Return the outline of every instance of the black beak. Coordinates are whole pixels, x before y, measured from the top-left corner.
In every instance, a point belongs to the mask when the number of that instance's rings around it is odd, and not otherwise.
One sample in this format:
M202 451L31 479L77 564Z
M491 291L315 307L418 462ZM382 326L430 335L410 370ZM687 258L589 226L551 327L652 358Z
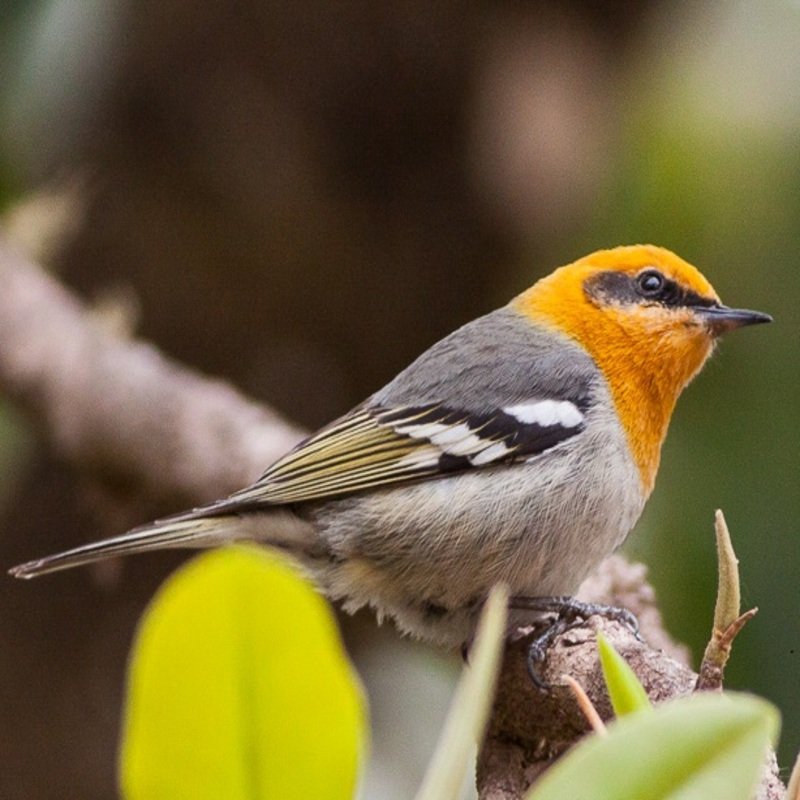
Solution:
M773 322L772 317L765 313L750 310L729 308L723 305L716 306L697 306L694 310L698 317L703 320L714 336L745 326Z

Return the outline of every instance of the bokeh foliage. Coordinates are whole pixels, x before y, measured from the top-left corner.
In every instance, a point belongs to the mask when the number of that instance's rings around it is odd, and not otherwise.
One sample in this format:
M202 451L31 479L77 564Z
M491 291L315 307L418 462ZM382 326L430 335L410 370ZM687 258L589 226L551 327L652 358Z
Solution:
M150 800L179 798L249 800L318 798L322 800L346 800L353 796L366 751L367 723L360 686L342 646L334 619L326 602L291 567L260 549L228 547L200 556L174 574L158 592L142 621L132 653L120 764L122 791L127 800Z
M706 800L711 797L732 800L750 800L757 785L767 746L776 740L779 728L779 716L775 708L762 699L746 695L706 693L671 701L660 706L651 713L627 715L609 725L607 737L594 735L583 740L550 770L529 794L527 800L559 800L566 797L591 797L597 800Z

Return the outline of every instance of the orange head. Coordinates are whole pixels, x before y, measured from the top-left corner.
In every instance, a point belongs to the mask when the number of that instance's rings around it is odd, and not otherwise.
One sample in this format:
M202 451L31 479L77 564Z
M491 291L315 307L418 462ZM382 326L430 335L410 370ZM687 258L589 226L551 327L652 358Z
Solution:
M771 320L767 314L724 307L712 286L698 270L668 250L647 244L598 251L553 272L512 301L512 306L536 322L553 328L577 340L590 354L606 378L647 492L652 489L659 461L661 447L676 400L713 351L716 338L724 331Z

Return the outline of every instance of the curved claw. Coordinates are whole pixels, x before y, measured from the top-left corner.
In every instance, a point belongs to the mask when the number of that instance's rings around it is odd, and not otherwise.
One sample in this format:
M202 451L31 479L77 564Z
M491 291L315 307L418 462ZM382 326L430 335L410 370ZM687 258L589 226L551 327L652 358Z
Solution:
M609 606L608 609L612 609L619 612L619 616L615 617L612 615L603 615L615 619L629 628L629 629L638 641L643 641L640 632L640 628L638 618L626 608Z
M531 641L528 647L527 662L528 674L536 688L544 692L550 692L551 686L539 674L538 667L545 661L548 649L554 639L574 625L574 620L571 624L565 618L557 617L544 629L544 631Z

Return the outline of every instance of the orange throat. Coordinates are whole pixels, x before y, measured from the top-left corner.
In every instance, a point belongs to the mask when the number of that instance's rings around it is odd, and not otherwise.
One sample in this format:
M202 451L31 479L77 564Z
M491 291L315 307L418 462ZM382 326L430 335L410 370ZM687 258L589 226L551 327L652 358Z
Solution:
M592 353L607 380L615 405L619 419L625 431L647 495L652 491L660 462L661 450L678 396L682 390L702 366L709 353L698 352L687 349L686 358L677 368L654 371L650 362L635 357L617 358L604 352Z
M673 312L664 311L663 318L654 320L652 312L646 317L633 310L620 307L599 309L586 299L580 279L565 284L557 271L514 299L510 305L534 321L575 340L590 354L605 378L640 474L645 495L649 495L653 488L660 460L661 449L676 402L681 392L701 368L713 349L712 339L687 321L683 325Z

